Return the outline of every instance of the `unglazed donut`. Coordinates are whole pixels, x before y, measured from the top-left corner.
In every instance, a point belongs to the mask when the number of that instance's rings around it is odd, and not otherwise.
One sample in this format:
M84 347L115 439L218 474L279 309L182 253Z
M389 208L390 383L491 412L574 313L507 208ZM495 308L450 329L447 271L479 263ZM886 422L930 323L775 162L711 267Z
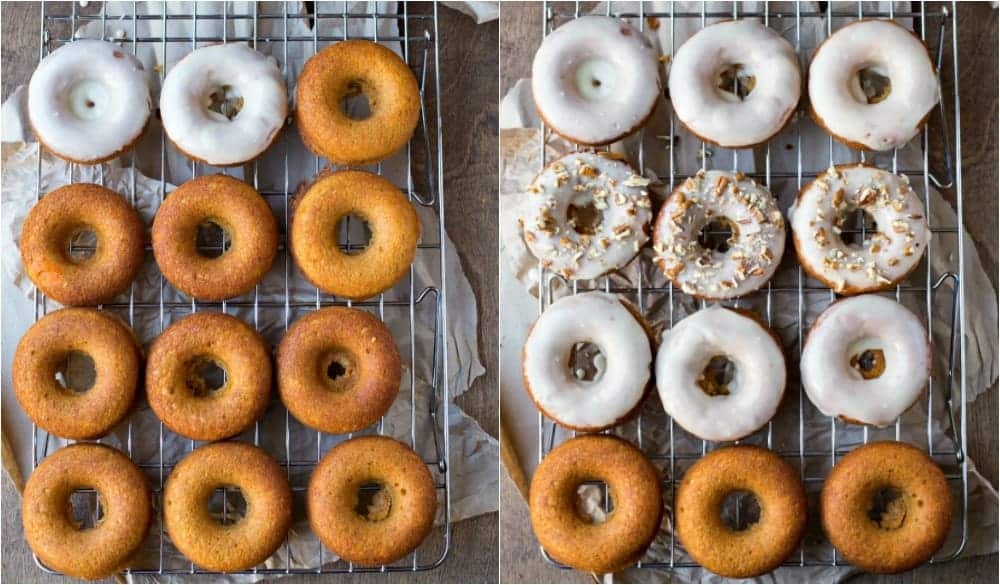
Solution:
M42 197L32 208L23 224L19 245L26 273L44 294L65 305L91 305L110 301L128 288L141 267L145 257L145 228L141 217L120 195L99 185L80 183L63 186ZM97 244L90 257L76 257L69 252L71 242L79 235L88 231L94 234Z
M288 100L284 79L273 59L260 53L243 43L209 45L191 52L169 70L160 93L160 111L164 130L172 143L188 158L222 167L239 165L259 157L276 139L287 118ZM236 114L228 115L219 111L223 102L235 103Z
M808 85L810 112L815 121L837 140L853 148L880 151L890 150L904 145L923 128L931 111L940 99L939 80L926 46L913 32L890 20L872 19L853 22L839 29L816 49L809 66ZM861 71L869 70L889 79L889 93L870 103L860 80Z
M664 409L681 427L700 438L711 441L732 441L747 436L763 426L774 416L783 397L786 383L786 367L783 353L777 335L749 313L716 305L697 312L683 319L671 329L665 331L656 356L656 383ZM730 381L712 369L713 360L725 358L735 367Z
M531 328L522 351L522 373L525 387L536 406L551 419L568 428L586 431L596 431L612 427L630 416L640 404L648 391L652 354L647 326L636 311L612 294L589 292L562 298L548 307ZM599 347L605 366L601 368L595 364L598 376L593 380L587 380L571 369L577 344L590 343Z
M152 103L147 78L140 61L117 44L93 39L81 39L61 46L43 59L31 77L28 89L28 118L33 131L41 144L58 157L82 164L94 164L110 160L131 149L141 136L152 111Z
M637 29L625 21L605 16L583 16L564 24L547 35L535 55L532 67L532 92L537 112L544 122L556 133L575 143L594 146L612 143L636 131L651 116L661 89L658 56L651 42Z
M794 243L800 263L808 273L839 293L846 295L883 290L901 283L917 266L931 236L921 201L913 191L905 175L894 175L870 165L855 163L832 167L804 187L800 192L790 214ZM849 213L860 208L870 214L877 224L877 231L870 232L861 244L846 244L841 236L843 223Z
M847 422L885 427L891 424L919 398L926 386L931 367L929 339L926 330L916 315L899 303L877 295L863 295L839 300L828 307L814 323L807 337L800 363L803 384L810 401L825 415L839 417Z
M547 165L528 188L528 197L519 220L527 247L545 268L571 279L593 279L624 266L635 257L648 238L648 223L652 215L648 189L649 179L640 176L625 162L595 153L580 152L567 155Z
M778 32L756 21L742 19L717 23L700 30L683 43L674 55L671 63L668 85L671 104L681 124L700 139L726 148L740 149L762 144L778 133L789 121L798 104L802 89L800 66L794 49ZM741 99L733 90L732 75L747 86L749 93Z
M662 272L682 291L698 298L714 300L735 298L749 293L765 285L777 269L784 251L785 239L784 221L775 199L765 187L737 172L702 170L675 188L659 212L653 232L654 260ZM700 232L714 221L722 220L732 231L726 252L706 248L698 240Z

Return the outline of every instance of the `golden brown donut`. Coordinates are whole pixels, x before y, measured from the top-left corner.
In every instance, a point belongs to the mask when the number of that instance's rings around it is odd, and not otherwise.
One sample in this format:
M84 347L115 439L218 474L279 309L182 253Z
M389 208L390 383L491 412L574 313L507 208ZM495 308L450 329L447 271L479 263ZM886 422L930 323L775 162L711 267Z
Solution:
M330 45L309 59L303 68L296 87L296 125L308 150L325 157L334 164L349 165L365 165L383 160L405 145L413 134L419 119L420 95L416 79L409 67L397 54L382 45L366 40L347 40ZM363 119L354 119L347 115L343 105L344 99L360 94L367 96L371 115Z
M93 439L104 435L127 416L135 395L141 362L141 351L132 330L115 315L88 308L67 308L50 313L32 325L18 343L13 360L12 379L15 396L30 419L48 432L69 439ZM56 379L56 374L62 371L71 353L83 353L93 360L95 376L93 385L83 393L64 388Z
M219 313L203 312L190 315L171 325L153 343L150 349L146 371L146 388L149 404L159 419L174 432L194 440L211 441L231 437L248 427L263 414L269 402L272 376L269 347L259 333L238 318ZM219 389L211 390L198 372L212 363L226 372L226 381Z
M22 514L25 538L32 550L46 566L69 576L84 579L99 579L107 577L127 567L130 560L143 545L152 517L151 494L143 472L122 453L108 446L89 443L81 443L65 447L46 457L28 479L22 499ZM82 529L72 518L70 498L74 492L83 489L95 489L98 493L103 514L92 528Z
M696 562L716 574L732 578L746 578L760 575L775 569L797 548L806 527L807 503L804 488L796 471L778 455L761 447L744 445L720 448L697 461L684 475L675 497L675 519L677 534L686 550ZM742 530L733 530L721 519L720 510L727 495L737 491L749 491L756 497L760 511L759 520Z
M379 565L390 564L416 549L429 533L433 525L437 503L433 478L423 460L406 445L389 437L379 436L362 436L338 444L323 457L310 479L307 495L307 510L311 528L326 547L344 559L361 565ZM373 483L381 486L382 504L369 507L369 518L357 512L360 488Z
M93 305L109 301L128 288L143 263L145 252L145 233L141 217L120 195L99 185L82 183L63 186L42 197L31 210L23 225L19 243L23 265L30 279L48 296L64 305ZM70 241L88 230L96 236L96 248L89 258L74 258L69 252Z
M621 570L639 561L658 532L663 512L660 479L655 468L636 447L621 438L605 435L584 435L565 442L551 451L539 465L531 482L529 501L532 527L541 545L555 560L583 571L609 573ZM604 523L594 524L577 511L577 489L583 482L598 480L607 483L614 506Z
M322 174L295 199L289 237L290 249L296 264L310 282L327 293L355 300L369 298L389 288L406 274L414 258L420 233L420 224L414 207L394 184L380 176L363 171L348 170ZM370 226L371 236L368 246L358 253L348 254L338 246L338 221L351 214L361 217Z
M268 204L250 185L225 175L212 175L194 178L178 187L166 197L155 216L152 228L152 242L155 259L165 278L177 289L191 297L207 300L222 300L241 295L253 289L270 268L277 252L278 238L277 224ZM214 258L203 255L197 248L198 227L207 223L215 223L227 233L231 245L222 255Z
M292 325L280 343L277 353L277 368L278 388L282 401L294 417L308 426L332 434L345 434L363 429L373 424L388 411L397 396L402 372L399 352L390 331L375 317L366 311L343 307L327 307L309 314ZM332 379L329 373L331 368L337 368L339 375Z
M265 561L284 541L291 525L293 497L285 472L274 459L263 450L252 445L234 442L221 442L200 447L185 457L172 471L164 487L164 523L169 537L178 550L197 565L211 571L237 571L251 568ZM234 523L224 525L210 514L209 502L216 488L239 488L246 503L246 515Z
M850 563L863 570L874 573L897 573L911 569L927 561L943 545L951 524L952 497L945 477L940 468L921 450L909 444L892 441L870 443L856 448L835 465L824 484L820 499L820 512L823 529L832 544ZM886 488L895 491L898 498L889 502L878 520L872 518L873 499Z

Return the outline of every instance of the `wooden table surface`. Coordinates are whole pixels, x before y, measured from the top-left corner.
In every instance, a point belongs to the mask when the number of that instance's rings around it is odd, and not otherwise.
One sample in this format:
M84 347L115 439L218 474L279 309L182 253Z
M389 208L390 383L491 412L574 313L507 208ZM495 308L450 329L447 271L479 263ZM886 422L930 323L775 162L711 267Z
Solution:
M442 6L439 11L441 90L444 119L445 202L447 230L455 244L478 301L480 357L487 371L457 403L495 437L498 433L497 368L498 337L497 274L497 96L498 88L496 50L498 43L498 22L476 25L470 18ZM331 576L302 576L284 582L314 583L327 582L472 583L497 582L498 515L494 513L455 524L452 531L452 549L444 566L430 572ZM2 60L2 95L4 100L18 86L27 82L38 61L39 6L34 2L0 4L3 43ZM76 581L49 575L36 568L21 534L20 497L5 473L3 477L2 544L2 581L6 583L60 583ZM428 6L413 5L411 12L426 10ZM97 3L91 2L87 10L94 10Z
M998 186L997 152L998 12L989 2L962 3L957 13L959 45L965 223L995 290L982 292L996 297L998 258L997 190ZM525 503L507 474L503 472L501 483L501 582L591 582L590 576L578 572L556 569L544 562L539 554L537 542L531 532ZM529 2L504 2L501 10L500 43L501 97L520 79L530 77L531 62L540 41L542 5ZM996 583L998 578L998 558L995 554L925 567L895 576L861 575L852 580L888 583L921 582L931 583L968 582ZM993 485L997 486L997 389L996 384L968 410L969 453L981 472ZM940 160L940 145L931 144L932 161ZM945 95L950 97L953 85L950 78L943 79ZM927 10L938 10L935 4Z

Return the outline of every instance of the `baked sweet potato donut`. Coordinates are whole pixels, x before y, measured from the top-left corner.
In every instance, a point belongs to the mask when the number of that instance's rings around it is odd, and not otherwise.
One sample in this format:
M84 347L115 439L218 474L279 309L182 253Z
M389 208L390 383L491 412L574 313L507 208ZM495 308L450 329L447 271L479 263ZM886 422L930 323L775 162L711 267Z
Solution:
M334 164L349 165L365 165L385 159L406 144L412 136L418 122L420 109L420 94L416 79L409 67L397 54L382 45L366 40L347 40L330 45L307 61L297 82L296 97L296 124L306 146L313 152L325 157ZM371 115L362 119L354 119L344 110L344 99L363 93L368 100Z
M436 500L434 481L423 460L407 446L392 438L381 436L362 436L340 443L327 453L313 472L307 492L307 509L311 528L326 547L346 560L363 565L390 564L416 549L431 530L435 516ZM381 497L368 507L368 517L359 512L361 487L378 483Z
M164 523L171 541L185 556L199 566L211 571L237 571L254 567L268 558L284 542L292 520L292 495L285 472L272 457L260 448L245 443L224 442L210 444L194 450L177 465L168 478L164 490ZM239 489L246 503L245 516L234 523L224 524L211 515L208 504L215 490L223 487Z
M84 579L101 579L125 568L144 542L152 517L151 492L143 474L122 452L101 444L83 443L67 446L46 457L28 479L22 499L22 514L25 538L32 550L45 565L68 576ZM92 527L84 529L73 519L70 500L73 493L82 489L93 489L97 491L103 514Z
M109 301L128 288L143 263L145 252L145 233L141 217L120 195L99 185L81 183L61 187L43 196L31 210L23 225L19 244L23 263L30 280L49 297L64 305L92 305ZM70 244L85 232L93 232L97 246L89 257L70 253Z
M267 202L248 184L225 175L200 176L184 183L167 196L155 216L152 228L152 242L155 259L163 275L175 288L192 297L205 300L221 300L241 295L251 290L270 268L277 253L278 231L275 219ZM205 224L215 224L228 234L229 246L219 257L205 256L198 248L198 229Z
M12 379L15 396L29 418L48 432L69 439L93 439L104 435L127 416L135 395L139 378L141 351L132 330L115 315L89 308L67 308L50 313L31 326L16 347L12 368ZM82 393L63 387L56 377L65 367L73 354L84 354L92 360L95 374L92 386Z

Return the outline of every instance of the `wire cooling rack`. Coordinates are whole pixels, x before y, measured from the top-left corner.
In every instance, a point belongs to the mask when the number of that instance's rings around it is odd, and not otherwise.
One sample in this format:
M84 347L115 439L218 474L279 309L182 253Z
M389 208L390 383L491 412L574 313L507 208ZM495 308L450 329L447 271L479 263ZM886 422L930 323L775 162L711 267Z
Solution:
M419 84L422 108L418 130L406 149L407 186L403 191L411 202L436 213L436 229L424 231L418 249L434 272L428 285L410 268L401 285L372 299L357 302L336 298L311 288L305 295L289 285L295 269L287 248L290 197L297 186L289 183L289 143L294 139L287 130L265 155L283 158L284 177L263 177L257 161L244 167L247 179L271 205L283 229L273 270L283 270L284 287L279 300L264 300L259 284L251 294L221 302L185 300L159 275L158 290L144 291L134 283L126 298L97 307L123 317L133 328L140 318L158 321L157 335L174 320L196 311L241 312L256 328L275 327L284 332L295 319L325 306L351 306L409 323L408 340L398 339L409 374L409 442L429 467L443 507L444 530L433 533L416 551L391 566L359 566L343 561L329 562L332 556L312 534L319 562L310 567L292 567L289 541L284 542L284 561L261 565L239 573L264 575L423 571L442 565L449 553L451 534L447 365L443 168L437 4L414 7L400 2L398 14L387 9L388 3L369 3L364 12L349 12L349 3L280 2L201 3L115 3L124 13L109 14L107 4L78 8L77 2L40 3L39 61L57 47L72 41L78 26L99 21L104 38L136 53L145 45L160 47L166 64L205 44L224 42L266 43L290 82L289 47L295 45L317 51L329 44L355 38L398 43ZM154 519L146 545L152 562L124 570L125 574L210 574L186 560L176 563L180 555L170 542L162 521L162 489L173 467L201 443L184 439L186 450L168 453L165 444L178 437L157 420L142 395L124 426L122 448L147 476L153 489ZM265 415L236 439L267 447L273 438L284 448L269 450L286 472L292 487L296 522L304 518L306 487L310 474L334 437L307 428L293 419L276 396ZM223 523L234 521L229 515L245 508L238 490L218 488L209 505ZM78 521L90 526L100 518L100 501L94 490L81 490L72 497ZM32 468L55 449L53 436L33 425ZM417 402L417 361L429 364L432 392L425 404ZM137 426L159 425L153 460L138 455L147 439L135 436ZM142 139L159 141L160 203L165 193L166 152L173 147L162 137L147 135ZM198 243L203 253L219 255L229 244L219 232ZM351 243L350 217L340 231L342 250L360 249L355 228L355 243ZM36 288L33 301L35 321L49 311L46 296ZM127 198L135 206L137 157L134 150L129 161L132 173ZM198 35L198 22L221 22L221 36ZM229 171L191 162L190 177ZM293 446L315 445L314 457L294 458ZM312 34L289 34L289 25L297 21L306 21ZM171 32L175 23L192 24L193 35L177 36ZM258 37L258 24L268 22L282 34ZM430 337L418 335L421 315L434 325ZM399 33L391 36L378 34L380 25L394 21ZM382 420L357 434L381 434L385 429ZM322 33L326 23L342 24L342 35ZM93 242L69 247L71 254L93 251ZM432 448L421 451L417 438L430 432ZM39 153L36 193L41 198L42 158ZM369 22L373 35L348 34ZM285 188L276 190L257 188L266 179ZM263 314L280 312L279 323L268 323ZM238 23L241 31L249 24L250 35L235 35ZM55 574L35 556L35 563L44 571ZM94 169L103 185L104 166ZM74 181L81 167L70 166ZM158 69L159 82L170 72ZM426 172L419 178L413 173L422 166ZM317 156L315 171L326 163ZM382 174L381 163L369 169ZM148 245L149 264L156 270ZM321 11L332 4L337 11Z
M965 366L964 263L961 158L957 41L954 2L934 11L923 2L914 11L894 11L891 1L887 12L865 11L862 2L828 2L819 10L805 9L816 4L788 3L795 7L781 11L770 10L769 2L757 3L763 9L748 12L736 1L725 11L710 11L703 1L699 10L682 12L669 2L666 12L647 12L643 2L638 2L638 11L616 11L613 2L606 2L606 15L630 19L643 30L650 26L670 27L671 46L677 22L696 21L704 28L708 19L758 18L771 27L778 23L793 35L791 40L803 65L812 57L802 47L803 22L820 22L829 36L834 29L833 19L886 18L909 21L931 49L941 78L951 77L954 87L935 110L937 128L926 127L919 137L923 150L922 168L898 168L897 152L892 152L891 171L909 176L913 185L923 185L925 209L930 185L953 195L957 214L957 225L932 225L927 257L942 237L957 237L958 260L945 272L933 273L927 258L911 277L893 291L898 302L906 295L923 296L925 311L924 320L932 336L932 312L939 289L950 305L951 325L948 347L932 346L935 352L948 351L948 370L928 378L927 389L926 452L942 466L960 511L955 523L961 535L953 549L939 551L931 563L956 559L967 543L968 468L965 456L967 442ZM674 536L672 512L675 492L685 470L711 450L724 444L707 442L688 434L666 415L654 421L648 408L633 422L608 431L635 442L662 473L670 540L655 559L648 555L636 565L640 568L671 568L698 567ZM847 425L829 417L829 435L821 442L806 438L805 420L815 408L806 398L796 375L792 377L779 413L763 429L736 443L757 444L774 450L798 470L808 493L817 493L831 467L853 448L844 438ZM811 320L806 314L806 299L827 298L832 303L837 296L825 286L807 276L796 262L791 281L777 283L777 277L764 289L725 304L752 310L771 326L774 308L785 302L797 309L796 350L786 359L797 365ZM608 277L595 281L570 281L539 266L539 315L552 302L554 283L575 293L596 290L618 294L633 302L643 314L654 303L667 302L667 328L674 325L675 305L687 296L669 283L663 287L645 285L641 268L635 286L621 286ZM794 180L797 190L828 168L803 168L801 125L813 123L803 110L794 124L797 134L786 148L797 149L797 165L787 168L772 168L772 142L763 147L763 172L744 172L770 188L772 179ZM837 566L845 563L824 537L807 533L803 543L784 566ZM541 38L559 26L581 15L580 2L543 2L542 7ZM556 444L577 433L565 431L539 412L538 437L539 463ZM739 153L701 143L698 162L702 168L737 169ZM666 150L654 154L669 157L669 188L685 178L679 171L674 147L681 132L672 111L667 136L656 136L666 142ZM931 416L936 400L947 412L950 428L945 430L956 444L950 451L935 445L936 433ZM934 131L944 150L943 173L936 174L929 168L928 147ZM889 429L862 428L862 439L900 439L900 419ZM791 448L776 445L775 431L786 422L797 426L797 439ZM644 425L666 424L667 444L653 444L642 436ZM833 138L809 148L830 150L829 165L866 160L866 153L854 151L854 159L835 160ZM746 498L738 497L725 511L739 523L740 513L753 514ZM552 134L542 123L541 130L542 168L546 163L546 143ZM641 136L637 153L640 175L651 153L644 153ZM614 505L603 482L592 482L604 486L602 502L606 513ZM863 223L843 232L863 234L874 226ZM567 569L543 550L542 554L550 563ZM652 261L641 254L639 262ZM950 40L950 59L945 57ZM941 286L950 282L951 292ZM685 140L698 140L685 133Z

